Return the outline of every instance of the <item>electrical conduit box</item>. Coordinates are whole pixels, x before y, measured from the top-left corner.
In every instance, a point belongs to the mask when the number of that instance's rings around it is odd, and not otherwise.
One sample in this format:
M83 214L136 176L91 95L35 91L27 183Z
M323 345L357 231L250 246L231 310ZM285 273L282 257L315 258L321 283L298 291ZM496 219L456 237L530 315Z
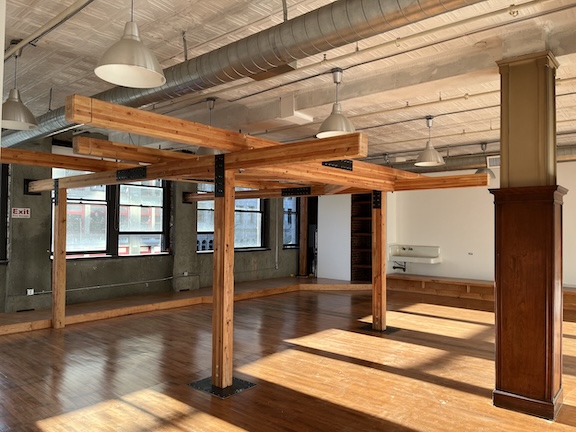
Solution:
M391 261L430 264L436 264L442 262L442 259L440 255L440 246L434 246L408 245L402 244L391 244L389 247L389 260Z

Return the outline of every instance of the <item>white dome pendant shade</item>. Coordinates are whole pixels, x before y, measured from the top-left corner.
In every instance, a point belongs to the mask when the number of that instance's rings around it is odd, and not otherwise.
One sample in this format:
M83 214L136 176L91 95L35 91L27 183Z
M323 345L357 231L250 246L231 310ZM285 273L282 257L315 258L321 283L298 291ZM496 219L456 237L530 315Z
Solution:
M323 121L316 136L318 138L323 138L332 137L355 132L355 128L349 119L342 114L342 110L339 101L339 86L342 80L343 71L339 68L332 68L333 80L336 85L336 97L331 114Z
M475 174L488 174L490 178L491 179L495 179L495 175L494 172L487 166L485 167L478 168ZM485 142L480 144L484 156L487 148L487 142L486 144Z
M108 49L101 58L94 71L97 76L103 80L116 85L132 88L152 88L164 85L166 81L163 71L158 61L154 55L143 43L140 38L138 28L133 19L126 23L122 38ZM133 2L132 0L132 17L133 15Z
M424 166L422 167L445 165L445 162L443 158L435 149L432 145L430 141L428 141L424 150L419 154L417 159L415 163L416 166Z
M317 134L316 133L317 138L324 138L336 136L355 132L355 128L349 119L343 115L340 103L334 103L333 106L332 112L322 123Z
M427 116L426 119L429 135L427 143L425 148L418 156L416 161L413 165L424 167L440 166L445 164L443 157L437 152L431 143L431 131L433 120L433 116Z
M2 106L2 118L1 127L5 129L16 130L29 130L36 129L38 126L36 119L29 109L25 106L20 97L19 89L14 88L10 90L9 96Z

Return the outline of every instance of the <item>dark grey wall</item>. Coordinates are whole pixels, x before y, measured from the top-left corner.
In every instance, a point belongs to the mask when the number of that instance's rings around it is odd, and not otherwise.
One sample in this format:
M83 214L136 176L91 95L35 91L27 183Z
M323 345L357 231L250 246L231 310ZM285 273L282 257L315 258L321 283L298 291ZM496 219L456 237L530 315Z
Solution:
M267 224L268 249L261 251L237 251L234 256L234 273L236 282L283 277L296 274L298 269L298 249L283 249L283 228L282 224L283 212L282 199L270 199L268 208L269 220ZM200 287L212 286L212 253L200 253L198 257L200 271Z
M172 188L171 253L164 255L114 258L108 257L70 259L67 263L67 304L95 301L116 297L174 290L178 291L210 286L212 281L212 253L196 254L196 204L182 204L182 191L195 191L196 185L188 183L175 183ZM50 248L52 224L51 193L45 192L39 196L23 195L24 179L42 179L51 177L51 169L11 165L10 207L23 207L31 209L31 219L9 219L9 235L8 262L0 265L0 311L10 312L33 309L46 309L51 307L51 268ZM269 249L263 251L237 252L235 256L235 275L237 282L286 276L297 273L298 250L282 250L282 199L270 201L266 227ZM36 151L50 151L50 138L40 143L27 147ZM34 289L35 294L29 297L26 292L27 288Z
M43 179L51 177L51 169L13 165L10 167L9 212L11 208L30 208L30 219L9 219L8 236L8 254L9 262L6 267L5 290L5 310L10 312L27 309L38 309L42 303L42 299L26 295L26 290L30 288L37 292L50 290L51 284L51 262L50 257L51 221L51 197L49 193L44 193L40 195L24 195L24 179ZM50 151L50 139L26 147L24 149L39 151Z

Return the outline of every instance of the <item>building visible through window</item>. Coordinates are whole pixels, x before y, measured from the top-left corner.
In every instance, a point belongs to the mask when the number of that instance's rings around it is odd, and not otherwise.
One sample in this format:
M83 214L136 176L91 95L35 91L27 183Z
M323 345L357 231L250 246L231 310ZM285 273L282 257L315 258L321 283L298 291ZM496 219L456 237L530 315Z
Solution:
M283 244L285 248L297 247L299 242L299 235L298 229L299 225L298 204L298 197L285 197L283 200Z
M109 186L93 186L67 190L67 238L66 246L68 255L89 256L110 255L114 256L152 254L160 253L166 250L165 245L167 236L166 215L169 208L166 204L167 192L164 183L159 180L154 180ZM86 174L83 172L54 168L52 177L57 178L73 175Z
M260 199L236 199L235 207L234 245L236 249L247 248L258 248L263 247L264 201ZM214 249L214 200L198 201L197 222L197 251L210 251ZM200 193L205 192L213 192L213 184L199 184L198 189ZM237 191L246 190L241 188L236 188Z

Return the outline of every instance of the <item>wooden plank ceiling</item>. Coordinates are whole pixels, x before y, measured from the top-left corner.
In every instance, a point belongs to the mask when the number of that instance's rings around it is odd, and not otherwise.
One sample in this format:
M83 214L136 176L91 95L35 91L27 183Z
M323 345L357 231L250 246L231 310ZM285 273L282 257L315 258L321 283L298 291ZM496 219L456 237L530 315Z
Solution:
M235 171L235 186L249 187L254 190L238 192L237 198L259 197L266 198L280 197L291 192L287 189L300 188L298 195L320 195L365 192L375 190L394 191L486 186L490 180L483 174L431 177L355 160L367 156L368 143L365 135L357 133L330 138L310 140L285 144L137 109L118 105L79 95L68 96L66 107L66 119L74 123L137 134L225 151L224 159L225 169ZM78 156L63 156L23 150L3 149L0 156L2 163L32 165L90 171L94 173L60 179L59 188L72 188L126 182L122 174L129 174L131 180L160 179L201 182L214 182L215 157L211 155L199 156L193 154L161 150L85 137L75 137L73 148ZM48 179L32 182L29 186L30 193L54 189L54 180ZM186 194L183 199L188 202L214 198L211 194ZM89 159L84 156L105 158L109 160ZM347 161L343 165L332 161Z

